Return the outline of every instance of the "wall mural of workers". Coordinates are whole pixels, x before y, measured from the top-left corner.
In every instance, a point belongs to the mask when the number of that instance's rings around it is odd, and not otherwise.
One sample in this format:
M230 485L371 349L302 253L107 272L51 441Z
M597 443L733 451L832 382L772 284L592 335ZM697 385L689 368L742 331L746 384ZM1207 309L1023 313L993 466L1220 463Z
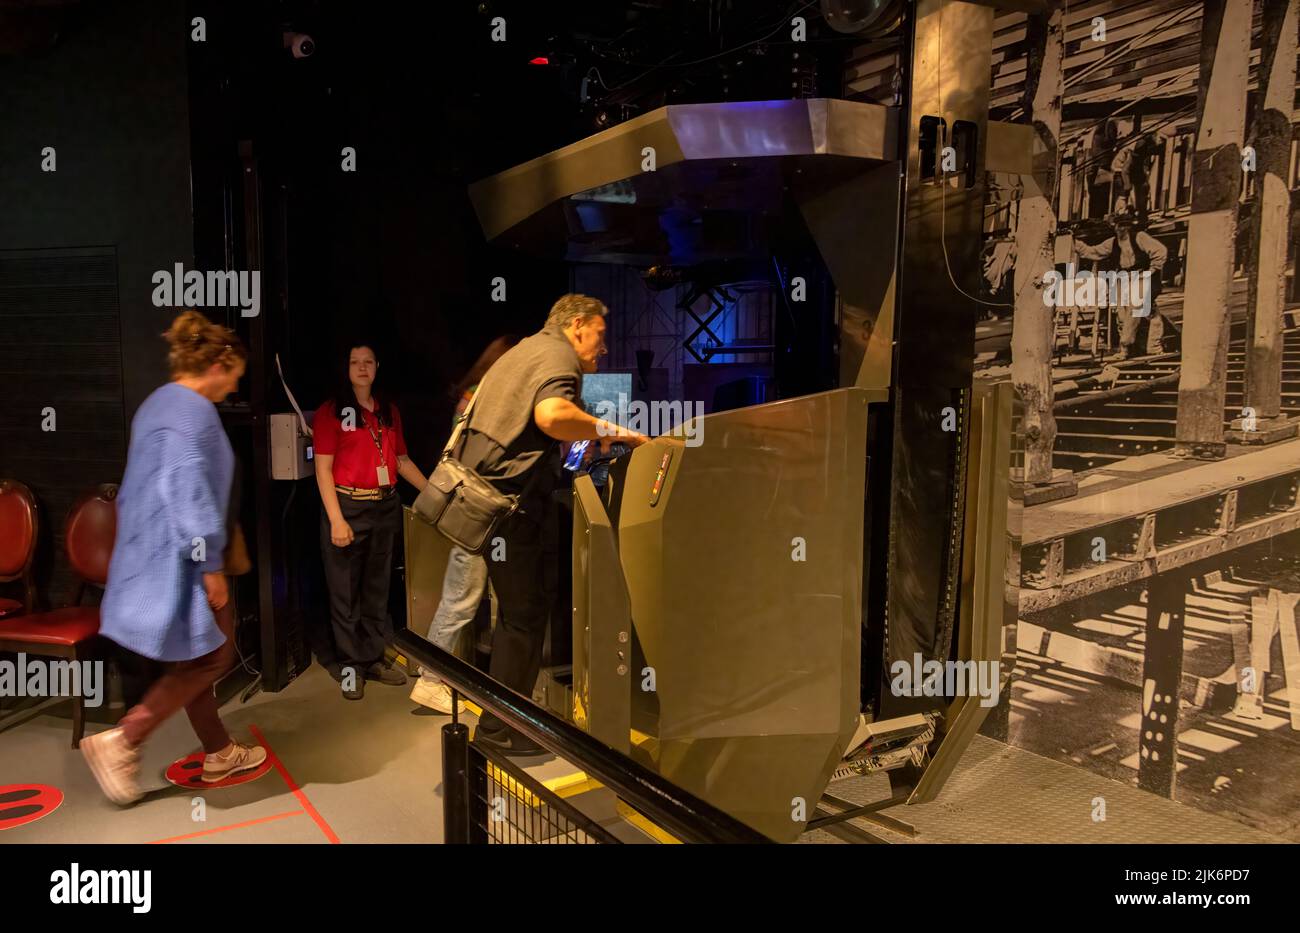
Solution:
M1137 17L1130 5L1102 1L1051 6L1040 18L1001 12L996 20L992 118L1033 124L1049 164L1035 176L990 177L983 288L986 316L977 336L977 379L1014 381L1025 409L1012 484L1024 512L1007 583L1019 607L1003 638L1015 674L985 732L1011 744L1233 819L1291 841L1300 840L1300 797L1291 778L1300 768L1300 531L1300 436L1300 312L1293 280L1297 222L1292 208L1300 153L1295 124L1297 4L1283 0L1220 0L1159 6ZM1103 289L1089 289L1084 302L1044 301L1049 284L1111 273L1151 273L1147 308L1097 300ZM1110 22L1099 42L1094 18Z

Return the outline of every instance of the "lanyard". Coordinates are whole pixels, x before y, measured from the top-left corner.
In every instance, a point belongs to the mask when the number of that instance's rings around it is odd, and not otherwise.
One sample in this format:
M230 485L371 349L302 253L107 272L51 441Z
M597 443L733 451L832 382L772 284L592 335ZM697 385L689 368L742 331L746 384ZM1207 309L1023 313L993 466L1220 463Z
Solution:
M376 414L374 415L376 424L378 425L378 436L365 417L366 410L362 409L362 420L366 427L367 431L379 452L381 468L385 466L385 460L382 443L383 437L383 427Z

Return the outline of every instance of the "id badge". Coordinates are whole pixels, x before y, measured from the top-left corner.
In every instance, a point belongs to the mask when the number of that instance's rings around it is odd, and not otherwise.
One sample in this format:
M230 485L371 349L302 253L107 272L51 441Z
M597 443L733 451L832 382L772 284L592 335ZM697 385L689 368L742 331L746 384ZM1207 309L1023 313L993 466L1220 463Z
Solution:
M382 465L377 468L377 472L378 484L380 488L386 487L390 485L389 472L386 465Z

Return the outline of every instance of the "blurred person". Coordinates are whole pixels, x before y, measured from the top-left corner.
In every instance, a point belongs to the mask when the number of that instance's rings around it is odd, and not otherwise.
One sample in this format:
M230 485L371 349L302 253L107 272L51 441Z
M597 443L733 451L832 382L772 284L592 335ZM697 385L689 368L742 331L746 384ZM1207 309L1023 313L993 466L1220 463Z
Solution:
M183 708L205 752L201 780L207 784L259 766L267 758L265 749L233 742L221 721L212 685L230 669L234 652L234 614L225 576L234 456L215 406L234 391L246 368L246 351L235 334L194 311L180 313L166 334L172 380L145 399L133 418L126 469L117 500L117 532L101 609L101 634L134 653L164 664L164 672L117 726L82 741L81 750L98 783L111 801L125 806L139 799L138 773L140 747L161 724Z
M987 294L992 300L1005 303L1012 307L1014 303L1014 272L1018 254L1014 236L999 236L986 242L982 249L983 276ZM996 316L996 312L987 305L983 305L982 318L992 318Z
M1138 227L1145 227L1149 220L1151 193L1151 175L1153 167L1164 145L1158 131L1141 134L1134 145L1132 163L1129 170L1131 193L1128 204L1135 214Z
M488 586L488 569L484 558L453 545L447 562L440 601L427 635L430 642L470 663L475 662L471 624L477 615ZM503 335L490 343L463 379L451 391L458 402L451 428L459 423L484 374L504 353L520 341L515 335ZM410 700L448 716L452 711L451 689L431 672L421 668L419 677L410 695Z
M1107 118L1101 122L1091 135L1085 154L1085 173L1087 208L1087 218L1100 219L1111 213L1114 200L1113 185L1113 166L1120 135L1118 126L1113 119Z
M394 544L401 527L401 505L395 486L399 475L420 491L428 481L407 455L400 412L376 382L378 363L374 350L366 343L350 346L336 395L318 408L313 423L316 480L322 503L320 539L330 606L331 625L337 656L330 672L340 681L345 699L362 700L367 679L395 686L407 684L407 676L385 660L384 650L393 633L388 603Z

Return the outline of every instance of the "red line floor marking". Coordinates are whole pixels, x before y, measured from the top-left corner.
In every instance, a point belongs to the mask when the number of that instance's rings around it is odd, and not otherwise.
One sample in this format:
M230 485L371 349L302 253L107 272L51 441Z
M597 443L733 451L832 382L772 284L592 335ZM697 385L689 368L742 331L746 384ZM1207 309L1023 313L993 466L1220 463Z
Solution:
M284 780L305 811L311 816L331 844L339 844L340 840L329 825L311 803L305 794L294 781L259 729L254 725L250 724L249 729L254 738L266 749L268 758Z
M148 844L160 844L171 843L264 823L292 816L304 814L305 810L299 809L229 825L153 841Z
M65 800L63 792L59 789L48 785L32 784L0 785L0 831L16 828L23 825L29 825L57 810ZM14 809L35 806L37 810L16 817L11 814Z

